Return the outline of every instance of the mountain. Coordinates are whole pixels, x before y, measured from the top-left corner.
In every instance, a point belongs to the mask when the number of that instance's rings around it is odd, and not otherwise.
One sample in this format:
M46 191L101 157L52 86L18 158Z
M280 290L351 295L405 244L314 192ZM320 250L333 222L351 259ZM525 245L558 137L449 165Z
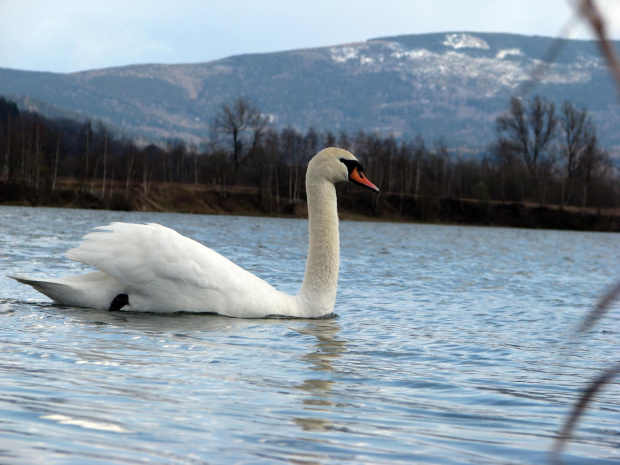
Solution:
M510 96L539 94L560 105L566 99L586 108L597 126L602 143L608 149L620 152L620 109L616 90L594 41L568 40L515 35L471 32L413 35L372 39L365 42L273 53L235 56L207 63L170 65L150 64L60 74L0 69L0 94L49 114L76 114L101 120L125 131L151 138L180 138L197 141L208 135L208 124L221 104L242 96L248 97L265 113L270 115L275 127L291 126L304 131L310 126L322 130L355 132L360 129L410 138L419 132L427 141L443 137L448 145L466 150L483 150L495 136L494 121L506 109Z

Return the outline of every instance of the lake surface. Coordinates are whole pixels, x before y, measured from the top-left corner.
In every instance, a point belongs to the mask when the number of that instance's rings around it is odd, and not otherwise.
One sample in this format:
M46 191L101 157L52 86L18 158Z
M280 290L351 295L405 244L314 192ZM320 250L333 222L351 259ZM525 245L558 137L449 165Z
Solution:
M204 243L285 291L296 293L302 279L307 248L307 224L305 220L0 207L0 463L5 464L352 464L545 464L552 441L580 390L598 371L620 357L620 318L617 309L579 340L570 340L578 321L620 275L620 235L608 234L382 223L342 222L339 291L334 318L316 320L286 319L246 320L196 314L159 315L99 311L56 306L29 287L10 280L4 275L63 276L87 270L62 255L93 227L113 221L161 223ZM608 385L588 411L563 458L570 464L603 464L620 462L620 384Z

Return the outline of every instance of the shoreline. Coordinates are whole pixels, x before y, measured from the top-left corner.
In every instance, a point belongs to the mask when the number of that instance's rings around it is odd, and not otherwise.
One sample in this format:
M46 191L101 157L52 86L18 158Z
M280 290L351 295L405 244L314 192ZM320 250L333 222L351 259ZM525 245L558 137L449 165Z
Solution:
M296 218L307 218L307 209L304 197L293 203L286 198L269 195L257 188L233 187L223 190L214 186L191 184L154 183L146 189L137 184L132 185L108 184L104 189L100 183L91 184L87 189L81 189L74 180L60 180L54 193L46 186L37 193L23 186L0 184L0 205L105 210L158 212ZM620 232L620 209L609 209L604 211L574 207L544 206L519 202L503 202L468 199L419 197L384 192L378 196L371 193L351 191L345 187L337 194L340 220L369 221L525 228L609 232Z

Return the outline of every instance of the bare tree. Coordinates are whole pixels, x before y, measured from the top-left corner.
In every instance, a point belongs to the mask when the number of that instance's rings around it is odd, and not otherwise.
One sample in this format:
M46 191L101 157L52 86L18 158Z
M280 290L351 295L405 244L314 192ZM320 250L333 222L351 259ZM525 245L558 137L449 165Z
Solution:
M425 143L421 135L418 133L414 142L414 155L413 155L415 170L414 197L417 199L419 194L419 189L420 185L422 162L428 155Z
M213 128L218 132L222 132L227 135L232 136L232 155L235 171L237 173L241 165L253 152L260 140L262 134L269 121L268 116L262 115L257 107L255 107L249 99L245 97L240 97L233 102L222 104L218 113L212 123ZM248 141L245 135L246 130L250 130L251 134L251 141Z
M565 101L562 107L562 113L559 120L562 131L564 142L561 148L561 155L565 159L566 167L566 178L563 184L563 189L561 202L563 205L567 203L571 195L572 181L581 174L587 175L588 181L593 168L591 163L596 160L593 156L597 145L596 131L594 126L585 109L579 110L570 101ZM587 173L583 171L587 168Z
M560 125L562 129L565 143L562 151L563 157L566 158L567 177L574 177L578 174L580 161L581 156L588 145L592 144L596 137L595 129L585 109L581 110L576 109L571 102L565 101L562 108L562 115L560 119Z
M126 201L128 198L130 184L134 173L134 166L136 159L137 148L132 142L128 142L125 151L125 184L124 197Z
M507 160L516 159L522 159L530 176L535 181L536 195L540 204L544 203L552 164L554 160L549 160L548 153L555 136L558 121L555 115L555 107L554 103L535 95L528 103L526 108L516 96L511 99L508 113L496 118L496 129L498 133L498 139L495 145L496 156Z
M281 135L281 146L286 158L288 167L288 199L290 204L294 204L297 203L299 195L300 179L300 160L303 148L303 139L300 133L289 127L282 130Z
M56 185L58 169L58 164L60 152L60 148L62 136L62 131L59 127L55 154L53 174L52 187L52 193L54 193Z
M496 123L499 136L498 143L498 148L507 154L521 156L529 171L534 172L538 163L554 138L558 119L555 116L555 104L535 95L525 109L520 99L513 97L510 102L509 112L497 118Z
M81 190L85 191L88 180L89 170L89 163L91 147L91 143L93 134L92 126L90 121L87 121L82 128L82 133L84 138L83 142L84 142L83 154L85 167L84 167Z
M105 194L107 167L108 162L107 158L108 152L108 137L106 129L102 126L101 130L103 131L103 169L102 186L101 197L103 200Z
M0 126L0 140L2 137L6 140L1 148L4 152L4 164L1 178L5 181L9 181L11 173L10 165L12 164L11 158L12 140L14 128L14 122L18 121L20 117L19 111L16 104L1 97L0 98L0 118L6 123Z
M599 179L603 179L610 164L608 154L597 146L595 140L585 148L582 158L580 161L580 172L582 187L582 206L584 210L588 203L589 189L592 183L594 176L597 175Z

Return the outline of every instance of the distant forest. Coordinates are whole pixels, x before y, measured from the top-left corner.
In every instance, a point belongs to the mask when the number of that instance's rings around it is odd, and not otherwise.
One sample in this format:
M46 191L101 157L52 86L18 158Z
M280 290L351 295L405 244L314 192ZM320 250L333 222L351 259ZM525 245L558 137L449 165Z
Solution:
M470 156L452 150L441 140L427 142L420 134L413 140L399 140L362 131L353 134L320 132L311 128L303 132L290 128L279 130L270 128L268 119L248 99L241 97L222 106L201 146L190 145L177 140L158 145L139 146L132 140L111 133L104 124L63 119L48 119L37 113L19 110L14 102L0 98L0 201L27 199L32 206L56 195L60 181L73 183L74 189L100 199L109 208L123 208L137 191L147 199L153 186L167 184L204 185L223 195L232 190L245 189L255 193L262 209L269 214L280 204L298 204L304 197L304 179L307 163L313 155L325 146L338 146L349 150L361 160L368 176L381 190L383 195L394 195L404 199L465 199L485 203L528 203L595 209L617 207L620 200L619 176L608 155L598 144L596 130L586 112L565 101L561 108L539 96L526 101L513 98L508 104L508 110L496 120L497 138L485 155ZM368 199L368 193L346 188L346 195Z

